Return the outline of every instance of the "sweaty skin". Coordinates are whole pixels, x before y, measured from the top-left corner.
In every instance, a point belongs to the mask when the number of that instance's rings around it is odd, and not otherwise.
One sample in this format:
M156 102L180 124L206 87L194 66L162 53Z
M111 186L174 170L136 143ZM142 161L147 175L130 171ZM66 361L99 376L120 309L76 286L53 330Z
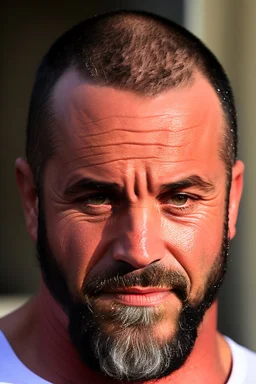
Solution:
M221 247L225 212L226 180L226 168L220 154L224 130L224 119L219 100L207 80L198 74L190 87L173 89L154 97L140 96L130 92L95 85L81 79L75 71L69 71L60 80L55 88L52 99L55 113L56 153L48 162L45 170L43 191L45 213L49 243L52 252L63 268L71 291L75 297L80 292L85 277L92 278L121 260L139 270L154 262L159 262L165 267L183 273L189 284L189 299L195 302L202 298L205 283ZM55 383L115 383L89 370L80 360L68 337L66 316L51 296L42 281L40 292L26 306L2 320L0 324L20 359L33 371L42 377ZM216 329L217 307L216 301L206 313L193 351L185 364L168 378L160 379L158 383L226 383L231 367L231 356L228 346ZM28 230L32 239L36 242L37 232L37 197L30 169L25 160L17 159L17 178L22 198ZM166 315L154 330L155 336L162 340L172 335L181 305L176 295L169 295L161 301ZM238 160L233 168L229 210L229 238L233 239L242 187L243 164ZM99 183L110 183L116 191L108 188L98 196L97 188L88 186L88 180ZM106 297L101 305L106 305ZM177 182L181 185L177 191Z

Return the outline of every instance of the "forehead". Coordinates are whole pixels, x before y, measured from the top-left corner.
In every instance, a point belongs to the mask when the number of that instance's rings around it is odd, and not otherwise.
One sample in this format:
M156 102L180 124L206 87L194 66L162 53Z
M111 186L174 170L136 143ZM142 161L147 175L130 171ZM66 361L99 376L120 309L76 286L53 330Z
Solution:
M204 77L198 75L190 87L173 89L153 97L139 96L131 92L95 85L84 80L74 71L69 71L60 80L54 89L53 98L54 109L56 120L57 152L64 166L67 174L84 169L88 172L95 172L108 174L110 167L123 170L133 167L141 167L154 168L160 178L169 169L175 166L177 171L184 169L188 166L206 168L206 172L219 159L218 155L224 128L224 122L223 115L219 100L212 87Z

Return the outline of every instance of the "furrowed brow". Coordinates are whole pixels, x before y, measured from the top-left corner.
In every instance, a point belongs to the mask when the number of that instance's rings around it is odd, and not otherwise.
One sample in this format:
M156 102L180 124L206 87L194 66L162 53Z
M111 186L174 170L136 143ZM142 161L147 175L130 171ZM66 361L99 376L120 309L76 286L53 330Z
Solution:
M68 198L78 195L87 191L93 191L102 190L107 191L110 193L116 193L116 194L121 192L121 186L116 183L111 183L98 181L90 178L84 178L67 187L64 192L64 196Z
M162 185L160 188L161 193L164 193L168 191L177 191L190 188L193 187L198 189L202 191L203 192L209 193L214 191L215 189L215 185L210 182L203 179L200 176L196 175L191 175L189 177L175 182Z

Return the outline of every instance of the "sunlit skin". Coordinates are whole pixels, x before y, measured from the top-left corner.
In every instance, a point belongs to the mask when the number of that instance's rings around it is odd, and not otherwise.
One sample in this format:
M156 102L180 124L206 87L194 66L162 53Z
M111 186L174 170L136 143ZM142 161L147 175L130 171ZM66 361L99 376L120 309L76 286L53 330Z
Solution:
M60 79L54 91L53 100L55 113L56 153L48 162L45 170L43 191L46 222L50 248L65 272L71 292L75 298L81 290L84 279L93 277L122 260L140 270L155 261L186 276L189 287L189 300L196 302L202 298L204 284L221 248L225 210L226 182L226 167L220 155L224 130L224 120L219 100L209 83L199 73L190 87L172 89L155 97L147 97L107 87L101 87L85 81L74 71L70 71ZM2 322L2 326L21 360L32 370L46 379L55 383L63 383L112 382L91 371L80 361L67 333L67 319L42 282L39 294L15 315L11 315ZM217 306L215 302L205 315L195 347L186 363L168 378L162 379L158 383L225 383L231 367L230 352L226 343L216 330ZM154 327L155 336L163 340L173 334L181 305L179 298L172 291L151 289L146 291L139 287L135 287L129 291L107 293L98 299L100 307L105 308L113 301L120 302L126 305L140 305L161 306L164 316L161 322ZM31 238L36 242L37 232L37 197L30 169L24 160L18 159L16 164L18 184L21 192L27 227ZM229 210L229 239L234 237L239 202L242 190L243 164L238 160L233 168ZM23 339L27 340L27 350L22 343ZM105 185L96 187L91 182Z

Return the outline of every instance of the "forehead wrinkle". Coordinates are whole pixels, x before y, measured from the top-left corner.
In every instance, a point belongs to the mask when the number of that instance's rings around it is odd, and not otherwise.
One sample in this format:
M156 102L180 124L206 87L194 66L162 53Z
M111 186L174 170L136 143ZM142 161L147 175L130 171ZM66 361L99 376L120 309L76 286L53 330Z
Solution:
M156 164L157 163L171 165L190 162L196 162L199 160L192 158L187 158L183 160L177 160L173 161L168 159L169 160L162 160L157 156L150 156L146 157L135 157L121 158L123 159L118 158L103 162L99 162L90 164L84 164L78 167L77 169L81 169L88 168L94 166L99 166L112 163L114 162L132 160L154 160ZM76 160L70 160L72 161L65 162L64 165L66 166L73 163Z
M94 148L94 153L84 154L84 147L76 151L76 156L67 161L64 161L64 164L73 164L82 161L84 165L95 165L107 163L114 161L142 160L146 160L153 159L161 161L161 157L163 161L167 156L169 164L174 161L169 160L171 156L175 156L182 148L188 148L190 144L185 143L185 144L179 146L157 145L145 145L130 143L126 145L131 147L135 146L138 150L131 157L131 153L125 152L125 148L120 150L121 143L115 144L117 143L106 146L97 146L98 152ZM148 146L153 147L154 151L150 153L146 156L142 156L139 154L143 153L143 148ZM111 151L102 151L102 148L106 147L110 148L114 147L116 149L117 144L119 147L118 151L109 150ZM175 160L174 162L178 162L182 160ZM172 149L172 154L171 152L167 149ZM91 149L90 146L86 148ZM95 159L94 163L91 162ZM82 154L79 156L79 152ZM187 159L183 160L187 162ZM140 148L142 146L142 151ZM115 156L119 154L119 156ZM102 161L100 160L102 157Z
M131 142L119 141L121 142L117 142L108 144L100 144L96 145L84 146L77 151L81 151L85 149L103 148L119 146L125 145L134 146L151 146L155 147L174 148L181 148L185 147L190 144L188 143L186 143L178 145L165 144L157 142L152 143L138 142Z
M152 130L149 132L145 130L139 132L135 130L128 131L124 129L121 135L117 135L115 130L110 130L109 133L98 133L94 139L94 135L88 135L87 132L74 136L76 137L75 141L66 141L68 146L74 144L77 152L85 150L90 150L115 147L124 146L135 146L151 147L156 149L165 148L177 148L177 149L185 147L191 144L196 135L194 133L194 128L187 128L190 132L185 135L181 132L173 132L169 130Z
M72 141L65 140L69 155L69 162L75 163L81 161L87 166L86 162L91 163L87 165L99 164L111 161L127 160L135 158L148 159L149 157L155 159L159 157L165 158L170 156L173 157L181 150L185 155L193 143L192 140L195 136L192 131L190 134L186 135L169 132L168 130L163 132L154 130L153 133L141 132L134 135L125 132L125 137L120 137L114 133L108 137L102 140L99 134L95 140L93 137L89 138L85 133L83 140L77 138ZM147 157L140 157L144 150L148 153ZM65 162L66 164L66 159L63 158Z
M101 152L88 155L77 156L74 158L64 163L65 164L71 164L77 161L90 159L95 157L109 155L113 155L113 152L111 151L107 151L109 152ZM120 159L122 158L118 159L121 161L122 160L130 159L131 158Z
M77 161L90 159L95 157L107 155L111 155L114 153L112 152L101 152L99 153L87 155L86 156L84 155L79 157L77 156L73 159L63 164L71 164ZM118 161L134 159L140 159L138 158L135 157L131 158L126 158L122 159L122 158L116 160ZM147 158L151 158L153 157L149 157ZM115 161L114 159L113 161Z
M139 149L140 146L145 147L152 148L159 151L161 155L169 156L169 153L165 153L168 149L172 149L176 152L183 148L189 147L192 143L190 137L186 137L186 141L183 140L182 144L174 143L176 144L166 144L162 142L152 140L152 142L141 142L122 141L103 144L100 143L96 145L87 145L80 144L80 149L79 147L74 150L69 150L69 153L75 154L75 157L67 162L65 164L88 159L88 160L98 156L110 156L116 153L111 149L113 148L115 149L122 145L137 148ZM132 157L128 156L122 159L117 158L110 161L126 160L135 159L140 159L140 158L134 154ZM151 158L156 160L159 155L154 156L152 153L152 156L146 157L140 157L143 159ZM162 132L170 133L169 130L160 130L162 131L157 131L157 135ZM94 152L86 155L85 150L90 151L90 149ZM65 147L65 140L62 138L61 140ZM100 164L105 162L97 162L93 164ZM146 136L144 131L142 131L143 136ZM175 134L176 141L178 140L177 135ZM166 137L160 141L166 141ZM164 150L165 148L164 152L160 151L162 147ZM83 154L79 157L79 152ZM68 146L71 144L68 140ZM167 141L171 141L170 137ZM58 145L59 149L61 149L60 145ZM182 141L182 137L181 136L180 141ZM154 129L153 133L156 131ZM74 145L77 146L77 143ZM171 136L173 135L171 132ZM103 150L108 149L110 150Z
M80 167L84 167L93 166L102 165L114 162L132 160L145 160L160 159L156 156L149 156L147 157L131 157L117 158L100 162L91 164L84 164ZM77 158L64 163L64 165L68 165L73 163L77 161L78 160L82 160L84 159L84 155L83 157Z
M89 139L90 142L94 137L98 137L98 141L104 141L106 135L109 140L108 136L113 137L113 141L118 139L119 135L116 135L117 132L126 134L126 141L124 141L107 144L100 143L102 144L84 146L85 149L95 148L116 145L128 144L139 145L161 146L169 148L181 148L187 144L178 145L177 141L182 140L182 132L187 131L191 131L191 136L194 130L201 125L199 124L189 124L185 125L183 121L186 114L177 114L174 116L164 114L152 116L142 116L138 117L130 116L121 116L107 117L93 121L85 121L78 112L76 117L83 126L76 130L76 135L77 139ZM177 134L173 137L170 137L169 140L166 137L160 138L162 142L156 141L148 143L146 142L131 142L135 139L130 140L130 134L134 134L143 135L143 137L148 134L152 134L152 137L149 137L150 142L158 138L154 138L154 135L164 135L165 133L171 135ZM129 125L126 119L135 120L138 125L134 130L128 127L123 128L116 127L117 121L120 126L124 121L126 125ZM138 122L146 119L150 120L150 125L154 124L154 129L150 129L147 125L144 129L140 129ZM115 120L112 128L107 130L102 127L101 121L105 121L111 119ZM177 142L173 145L165 143L170 140L174 140ZM91 133L93 128L99 130L103 129L103 132L101 131ZM167 127L168 128L163 127L163 122ZM107 126L112 124L108 121ZM162 119L159 122L159 115ZM71 130L69 136L72 133Z
M84 136L89 137L105 135L115 132L136 133L147 133L168 132L172 133L181 132L189 130L195 129L201 126L201 123L191 124L185 123L182 118L189 116L184 114L179 116L167 116L166 118L159 120L158 116L148 117L139 117L119 116L107 117L103 119L94 120L88 121L83 121L81 117L78 116L77 119L81 124L85 128L84 133L79 133L79 138ZM136 123L141 121L145 124L144 119L149 119L150 123L146 129L140 129L139 126L134 129L129 127L132 123L129 121L129 124L126 120L132 120L136 121ZM90 133L86 130L96 129L96 128L100 129L100 132ZM106 125L112 126L112 128L107 130L103 130ZM121 129L124 124L129 126ZM154 128L149 128L154 124ZM102 124L103 120L106 124ZM112 123L111 120L115 120Z
M146 115L146 116L137 115L133 116L125 114L126 115L119 115L115 114L106 116L106 117L95 119L89 118L87 113L82 110L76 108L77 112L81 112L81 111L86 115L86 119L88 119L91 121L85 122L82 120L82 116L77 118L82 122L90 125L91 124L97 123L104 122L109 119L115 119L119 120L124 119L138 119L143 120L148 119L152 120L153 119L159 119L167 120L165 119L172 120L177 119L177 118L189 116L189 114L187 113L177 114L173 114L170 117L170 113L166 114Z
M178 122L178 130L182 130L187 128L181 128L186 125L183 119L190 116L190 114L186 112L175 112L176 103L174 104L171 110L167 113L142 116L144 115L127 115L129 114L121 115L115 114L106 116L101 118L95 118L93 115L93 111L91 111L89 107L85 108L83 103L80 100L81 107L73 100L72 104L75 111L75 119L81 123L83 127L84 126L88 128L92 125L101 126L103 122L105 126L107 121L116 120L117 123L121 125L123 120L139 120L144 122L147 120L155 122L157 120L159 124L163 122L168 125L168 130L174 131L178 131L175 128ZM196 124L200 126L200 123Z
M135 94L129 91L130 95L139 101L136 104L138 107L133 109L134 114L130 114L125 111L125 114L117 114L120 112L120 108L117 108L117 113L109 114L106 116L101 117L97 117L95 112L90 104L85 107L85 101L83 96L79 100L79 95L75 95L73 100L71 100L71 104L74 110L77 114L77 119L83 123L91 124L104 122L110 119L115 119L119 120L126 119L133 120L131 119L150 120L154 119L167 120L165 119L172 120L179 119L190 115L189 113L182 110L177 112L177 106L180 110L180 105L176 102L172 102L172 108L171 112L166 112L160 113L156 112L155 114L148 114L148 106L146 109L146 114L143 110L145 106L143 106L141 111L139 107L141 103L141 100L147 106L150 102L155 100L158 97L149 97L145 96L137 98ZM102 114L102 111L97 111L97 115ZM116 105L110 107L116 109ZM136 113L136 109L138 109L137 115Z
M92 138L97 137L100 141L104 136L102 135L108 135L111 133L116 134L117 132L134 133L142 134L144 135L150 132L154 134L155 133L168 132L166 133L175 132L176 134L176 131L181 132L189 129L192 133L192 128L195 127L202 126L201 123L190 126L177 127L173 127L171 123L174 121L170 116L165 114L149 116L140 116L139 118L134 116L122 116L116 115L100 118L96 120L97 124L91 120L87 125L79 112L78 117L81 117L81 123L86 127L88 125L89 129L75 129L75 136L78 138ZM109 159L96 159L94 154L88 155L88 157L83 155L84 156L75 157L79 160L92 159L91 164L86 164L82 167L87 167L99 165L109 164L111 163L132 160L153 160L160 164L170 164L185 163L190 160L184 155L185 159L172 161L166 159L165 155L161 160L158 156L146 156L148 157L134 156L130 157L128 152L127 154L127 158L120 159L119 156L115 158ZM144 123L148 121L151 126L152 122L157 123L157 116L161 116L158 122L163 123L167 125L168 129L164 128L162 123L161 127L156 126L156 128L152 130L150 126L148 127L146 126L143 130L137 123L138 127L135 129L129 128L129 125L133 123L135 120L143 122L144 120ZM112 129L106 130L104 122L108 122L111 123L113 119L115 123ZM126 119L127 128L121 128L117 126L116 127L117 123L122 124ZM192 122L193 124L196 120L201 122L200 114L199 118L196 117L196 112L192 115L195 115ZM178 151L178 146L173 144L172 148L176 148ZM186 116L185 114L179 115L177 114L176 116L182 117ZM219 120L217 119L218 124L215 125L219 128ZM207 124L206 125L204 131L209 128ZM95 130L99 132L93 132L93 125L95 128ZM196 143L193 151L196 153ZM91 147L99 148L101 146L99 145ZM104 150L104 154L108 154L108 151ZM73 152L74 155L79 154L79 149L76 154ZM196 133L192 136L196 139ZM211 123L212 133L214 130ZM81 146L81 141L77 143ZM196 161L196 159L191 159L191 161ZM206 114L210 117L211 113ZM104 111L108 112L106 107ZM157 145L155 142L151 145ZM185 154L190 155L187 151ZM119 143L113 144L117 146ZM73 134L70 129L71 135ZM191 116L188 113L187 116ZM104 131L98 131L102 129ZM174 110L172 108L171 112ZM100 111L100 108L97 109ZM203 134L203 131L200 132Z
M89 133L85 132L77 135L79 138L90 137L97 137L103 135L107 135L113 132L120 132L139 133L143 133L141 134L149 133L153 133L160 132L158 133L165 132L171 132L173 131L169 128L163 129L147 129L145 132L145 129L131 129L116 128L108 130L102 132L94 133ZM179 132L187 131L188 130L194 129L200 126L199 124L195 125L194 125L180 129L179 128Z
M129 114L125 116L119 114L117 115L113 114L101 117L102 113L108 114L110 108L98 108L95 113L94 102L94 93L96 96L96 100L98 100L99 96L103 97L108 90L109 93L112 89L107 87L100 89L94 86L88 84L83 80L81 83L81 79L76 76L76 81L66 86L68 92L63 92L63 87L55 87L55 91L54 94L56 99L57 88L60 88L59 92L62 96L62 102L64 97L66 102L70 101L77 112L77 118L81 120L82 124L86 125L84 120L91 120L95 116L99 116L95 121L100 125L101 120L103 123L107 119L115 119L123 121L123 119L137 119L137 117ZM171 109L166 115L165 111L169 108L165 102L164 107L164 113L148 116L142 116L147 110L147 105L159 105L159 100L163 99L163 94L152 97L137 97L134 94L118 91L122 97L118 101L127 99L130 106L132 97L134 102L137 100L135 107L131 110L143 114L139 116L140 120L151 119L160 119L161 121L167 119L170 125L170 120L177 119L191 115L190 113L186 113L186 108L183 113L179 113L182 111L182 104L179 103L180 98L179 96L180 92L177 93L177 98L171 97ZM193 87L187 91L188 97L191 93L191 98L188 99L188 103L195 94L195 87ZM110 107L118 112L117 104L114 101L114 104L107 100L110 104ZM207 97L209 92L203 88L203 92ZM192 114L194 115L193 119L198 119L196 111ZM215 100L217 98L212 88L210 93L214 94ZM92 100L88 99L88 95L92 94ZM94 123L93 121L88 121L88 126ZM69 94L71 96L66 99L65 94ZM172 129L177 127L169 127L168 132ZM207 81L207 89L210 87ZM212 111L208 107L209 114ZM200 82L205 81L203 77ZM87 109L85 107L86 100L88 101L86 105ZM86 119L81 118L85 115ZM179 130L183 129L179 126ZM201 121L200 114L199 121ZM219 105L219 100L217 100ZM153 101L156 100L156 103ZM64 82L65 78L62 82ZM120 104L121 108L122 104Z

